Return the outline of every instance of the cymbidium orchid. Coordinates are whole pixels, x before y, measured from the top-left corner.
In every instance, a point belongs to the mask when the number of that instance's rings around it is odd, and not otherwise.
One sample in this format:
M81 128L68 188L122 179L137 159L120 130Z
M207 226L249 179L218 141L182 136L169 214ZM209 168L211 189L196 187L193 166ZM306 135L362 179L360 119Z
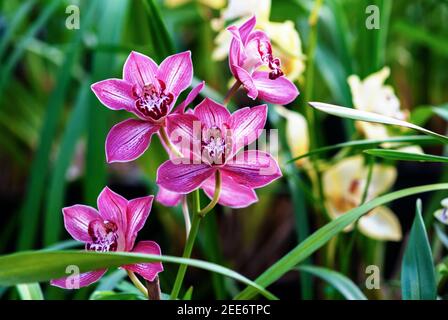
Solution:
M233 38L230 46L229 55L229 66L232 73L237 81L237 85L242 84L247 91L248 96L253 99L258 98L268 102L284 105L293 101L299 94L298 90L294 84L284 76L284 73L281 68L281 62L279 58L274 56L271 43L267 34L260 30L254 30L256 23L256 17L254 16L239 27L231 26L227 29L232 33Z
M215 60L223 60L227 57L232 39L231 34L224 29L225 22L231 22L236 26L240 26L248 19L253 16L257 17L256 27L266 33L272 41L272 49L274 56L279 57L282 63L281 68L287 78L292 81L296 80L302 75L305 68L304 59L300 37L292 21L276 22L270 21L271 1L267 0L256 1L252 0L244 1L234 0L230 0L227 7L221 11L220 18L212 20L212 27L219 32L215 39L216 47L212 55Z
M123 79L109 79L98 82L92 85L92 89L100 101L107 107L113 110L125 110L134 114L138 119L129 119L119 123L110 130L106 140L106 156L107 162L122 162L131 161L137 158L148 148L153 134L160 131L163 136L166 117L170 114L180 93L190 86L193 74L193 70L190 51L186 51L166 58L159 66L150 58L140 53L133 52L128 56L123 69ZM176 108L181 110L196 97L203 85L202 83L192 91L184 102Z
M248 206L258 200L254 189L264 186L268 184L281 176L281 172L276 161L269 153L256 150L240 150L257 140L261 133L266 121L267 109L266 105L240 109L232 114L223 106L207 98L196 107L192 113L187 113L173 117L167 123L167 129L170 136L177 145L181 144L181 152L185 157L168 160L159 167L157 174L157 182L164 192L168 191L180 194L187 194L199 188L203 189L211 199L215 194L215 188L219 183L220 193L218 203L235 208Z
M332 166L324 171L322 179L327 211L331 218L336 218L350 210L361 205L368 179L368 173L369 169L364 163L363 156L354 156L345 159ZM383 205L374 209L359 219L357 226L360 231L367 236L379 240L384 240L397 241L401 240L402 236L401 226L395 214L388 208ZM395 168L391 166L377 164L373 164L371 179L366 196L366 201L371 200L391 188L395 181L397 173ZM353 226L350 226L346 231L352 230Z
M130 252L160 255L161 251L159 245L152 241L141 241L135 244L137 234L143 227L150 213L153 200L153 196L149 196L128 200L106 187L99 195L97 204L99 210L83 205L76 205L64 208L63 213L65 228L74 239L85 243L86 251L107 252ZM163 271L163 265L159 262L143 263L122 266L129 272L134 272L139 274L148 281L153 281L159 272ZM87 286L101 278L107 270L101 269L80 274L79 287ZM66 278L51 280L52 285L64 288L70 288Z

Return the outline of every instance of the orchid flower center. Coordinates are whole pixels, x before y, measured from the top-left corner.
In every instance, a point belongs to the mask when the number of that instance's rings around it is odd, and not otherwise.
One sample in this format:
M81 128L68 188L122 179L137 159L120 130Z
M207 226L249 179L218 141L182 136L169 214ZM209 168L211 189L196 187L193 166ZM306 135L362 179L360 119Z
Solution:
M88 229L88 233L92 240L92 242L86 244L86 249L92 251L101 252L116 251L117 249L118 241L117 243L118 238L117 231L118 229L116 224L110 221L106 221L94 220L89 223Z
M202 153L205 157L210 163L219 164L223 164L225 161L227 148L226 137L224 137L220 128L215 126L203 131L202 140Z
M269 42L263 41L259 41L258 46L258 51L263 62L263 64L267 65L271 71L269 74L269 78L272 80L276 79L284 74L280 67L281 63L279 58L273 56L271 44Z
M145 85L140 91L135 86L134 91L134 95L136 98L135 104L138 111L145 116L153 120L158 120L167 115L169 110L169 108L174 99L174 97L172 93L166 91L166 86L163 81L159 80L159 86L157 87L152 84Z

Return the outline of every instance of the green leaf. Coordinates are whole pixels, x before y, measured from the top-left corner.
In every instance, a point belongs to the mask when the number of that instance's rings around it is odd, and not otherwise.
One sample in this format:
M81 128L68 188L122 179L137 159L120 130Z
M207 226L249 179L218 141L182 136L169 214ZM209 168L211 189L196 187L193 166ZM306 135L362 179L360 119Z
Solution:
M88 97L90 80L86 79L80 90L77 101L63 136L55 167L52 171L52 177L49 186L45 210L44 229L44 245L48 246L58 241L63 226L61 209L64 201L66 186L66 174L74 154L77 141L86 127L88 106Z
M183 300L191 300L192 298L193 290L193 286L190 286L186 292L185 293L183 297Z
M83 31L87 27L94 16L94 6L92 1L86 12L84 20L85 27L80 30L75 34L75 38L67 48L64 64L59 70L57 78L57 84L48 101L47 110L41 131L38 149L32 164L30 177L27 183L27 190L21 211L21 226L18 243L19 249L27 249L31 248L34 242L37 230L36 225L38 224L39 212L44 191L47 172L52 143L57 130L57 125L64 103L68 89L69 91L70 74L67 70L71 70L76 61L76 57L81 47Z
M403 300L436 300L436 287L435 272L431 250L422 216L421 202L419 199L417 202L416 214L410 234L408 243L404 253L401 271L401 278L402 296Z
M151 34L151 40L153 44L153 48L157 48L153 54L157 55L160 61L165 58L165 57L174 53L174 48L173 41L171 37L161 16L159 9L153 0L142 0L144 4L149 17L148 21L150 34Z
M22 300L44 300L43 294L40 287L39 283L30 283L26 284L20 284L16 286L18 292L21 299Z
M122 252L112 252L102 253L87 251L29 251L7 255L0 257L0 285L12 285L22 283L47 281L66 276L65 270L68 265L77 265L82 273L83 272L105 268L112 268L130 264L159 261L166 263L174 263L187 265L218 273L235 279L251 287L258 293L262 294L269 299L277 299L274 295L247 278L234 271L219 265L205 261L169 256L163 256Z
M436 133L408 122L389 117L376 113L358 110L324 103L316 102L308 102L311 106L323 112L336 116L355 120L378 123L390 125L394 125L409 128L434 137L445 143L448 143L448 137Z
M312 234L310 236L259 276L255 281L259 286L265 288L280 278L286 273L293 269L301 262L320 248L332 238L362 216L377 207L398 199L420 193L441 190L448 190L448 183L440 183L415 187L404 189L387 194L374 199L364 204L345 213L336 219L323 226ZM253 288L248 287L235 297L235 299L250 299L258 294Z
M28 13L33 7L36 1L34 0L30 0L24 2L18 9L14 14L12 20L6 29L0 40L0 59L2 58L3 54L7 47L8 42L10 41L15 31L20 25Z
M425 144L440 144L440 141L434 138L426 136L416 135L406 136L394 137L383 139L370 139L351 141L346 142L320 148L311 151L307 153L287 161L287 163L295 162L297 160L308 157L314 155L326 152L348 147L352 148L361 149L378 145L385 143L397 143L399 142L416 144L420 145Z
M367 300L366 296L362 292L351 280L344 275L335 271L326 268L313 266L299 266L296 270L309 273L327 282L340 292L347 300Z
M104 146L109 126L109 120L110 111L99 102L95 95L91 94L89 104L89 111L87 125L87 141L85 171L84 190L85 203L92 205L96 203L97 196L102 189L106 185L107 175L105 153L99 150L104 150ZM98 42L114 45L120 42L125 19L129 3L129 1L114 1L99 0L94 1L102 10L102 14L98 22ZM92 59L93 62L92 81L98 81L113 77L111 70L117 57L114 52L95 52Z
M445 163L448 162L448 157L438 156L426 154L415 153L395 150L381 149L369 149L364 151L366 153L378 157L391 160L411 161L426 162L441 162Z

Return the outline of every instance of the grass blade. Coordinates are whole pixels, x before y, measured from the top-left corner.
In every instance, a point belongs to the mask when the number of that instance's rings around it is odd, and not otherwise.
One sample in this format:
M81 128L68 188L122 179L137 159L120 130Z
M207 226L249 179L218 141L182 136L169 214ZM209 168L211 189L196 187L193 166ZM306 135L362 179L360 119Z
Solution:
M408 152L394 150L380 149L370 149L363 151L366 153L378 157L391 160L411 161L426 162L439 162L448 163L448 157L438 156L426 154L423 154Z
M366 296L362 292L351 280L344 275L335 271L325 268L313 266L301 266L296 269L299 271L305 272L320 278L327 282L340 292L347 300L367 300Z
M384 139L371 139L351 141L346 142L320 148L311 151L307 153L287 161L287 163L291 163L303 158L309 157L314 155L348 147L361 149L371 147L385 143L409 143L421 145L422 144L436 144L441 142L434 138L426 136L416 135L411 136L405 136L395 137Z
M53 173L52 178L50 182L45 211L44 226L44 245L47 246L58 241L62 227L62 218L61 209L63 205L66 187L65 176L75 151L76 142L84 130L86 126L88 106L87 100L88 100L89 87L87 84L91 82L87 78L81 89L71 117L64 134L58 156Z
M67 48L64 63L57 76L57 84L49 99L47 109L40 136L39 146L31 167L31 172L27 187L27 191L21 212L21 228L18 241L18 249L25 249L31 248L36 235L39 211L41 204L47 172L47 166L53 140L56 133L58 120L61 113L67 90L69 89L70 74L67 70L71 70L76 61L77 54L80 50L83 32L87 28L83 28L75 34L74 40ZM92 5L87 9L84 24L89 25L89 20L93 18L94 6Z
M380 114L348 108L324 103L316 102L310 102L309 104L314 108L326 113L336 116L356 120L369 122L378 123L389 125L394 125L409 128L434 137L445 143L448 143L448 137L436 133L408 122L385 116Z
M36 282L41 282L66 276L65 271L67 265L77 265L81 272L105 268L112 268L130 264L159 261L166 263L170 263L183 264L221 274L239 281L249 286L258 293L263 294L266 298L275 299L274 295L247 278L234 271L219 265L205 261L169 256L163 256L122 252L111 252L103 253L88 251L29 251L4 256L0 257L0 285L13 285L21 283Z

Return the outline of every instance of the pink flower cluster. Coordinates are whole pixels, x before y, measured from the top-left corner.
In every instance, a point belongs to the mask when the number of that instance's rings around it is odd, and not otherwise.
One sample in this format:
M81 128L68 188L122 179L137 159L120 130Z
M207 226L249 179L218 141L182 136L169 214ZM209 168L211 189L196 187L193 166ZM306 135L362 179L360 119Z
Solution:
M149 57L132 51L124 65L122 79L108 79L93 84L92 89L99 100L107 107L113 110L125 110L137 117L128 119L113 126L106 139L106 158L108 163L133 161L148 149L153 135L158 134L167 151L169 159L159 167L157 174L158 193L157 200L167 206L176 205L184 195L200 188L212 199L215 192L217 171L221 180L218 204L235 208L245 207L257 201L256 189L264 186L281 177L281 172L277 162L268 152L244 149L258 139L266 123L268 108L266 104L242 108L231 114L225 106L207 98L192 109L186 109L195 99L202 90L204 82L192 89L185 100L175 106L181 93L192 85L193 69L190 51L168 56L159 66ZM63 209L65 227L74 239L84 242L86 250L101 251L121 251L160 254L160 247L153 241L142 241L134 245L137 233L143 226L150 212L153 195L129 201L105 187L98 199L98 211L88 206L77 205ZM273 56L270 40L264 32L254 29L256 21L254 16L238 28L234 26L228 28L233 37L230 49L229 60L230 69L238 84L245 88L250 98L278 104L288 104L299 95L296 86L283 76L280 60ZM163 268L161 263L143 263L134 265L123 266L123 268L137 273L151 282ZM81 274L80 286L88 285L101 277L107 270L98 270ZM51 281L55 286L66 287L65 278ZM172 151L181 144L182 148Z

